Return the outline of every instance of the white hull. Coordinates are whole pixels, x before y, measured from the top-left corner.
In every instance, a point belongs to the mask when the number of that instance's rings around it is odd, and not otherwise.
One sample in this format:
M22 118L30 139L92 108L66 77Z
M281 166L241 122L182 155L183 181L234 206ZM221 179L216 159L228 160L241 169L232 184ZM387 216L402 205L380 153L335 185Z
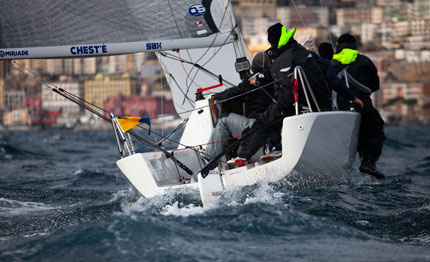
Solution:
M176 167L173 161L167 159L163 153L159 152L142 153L131 155L116 162L118 166L138 193L148 198L164 193L172 188L185 187L199 189L203 205L207 207L215 203L223 192L232 188L255 184L259 181L277 182L286 179L298 179L308 182L316 181L321 182L336 181L348 179L356 151L360 117L358 113L340 111L311 113L285 118L283 122L282 143L283 153L281 158L264 164L259 162L235 169L225 170L221 176L219 172L213 172L203 179L198 172L204 165L195 151L187 150L175 152L174 156L195 172L189 184L184 184L179 180L179 176L190 177L181 169ZM182 141L194 141L194 145L204 144L208 139L212 124L206 120L211 116L206 108L201 114L192 115L185 131ZM198 130L193 133L189 130ZM206 100L198 102L205 103Z

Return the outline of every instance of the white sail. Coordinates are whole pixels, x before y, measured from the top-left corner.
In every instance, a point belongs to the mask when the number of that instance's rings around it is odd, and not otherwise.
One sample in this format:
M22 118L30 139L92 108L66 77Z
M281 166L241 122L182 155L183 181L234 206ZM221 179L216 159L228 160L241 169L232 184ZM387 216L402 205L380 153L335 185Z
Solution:
M204 68L210 72L200 69L196 66L191 64L173 59L173 57L178 57L178 53L174 52L168 52L168 56L158 55L173 95L175 108L181 118L187 118L190 114L195 105L195 102L197 89L210 87L219 84L219 78L216 76L222 76L222 86L203 92L203 94L210 94L210 92L220 92L227 88L237 84L241 81L239 75L236 71L235 66L236 59L233 43L216 48L215 47L180 51L181 58L186 61L193 61L200 65L204 65Z
M205 95L222 91L227 88L239 84L241 80L235 66L236 62L238 58L246 58L249 62L249 56L244 43L243 39L237 29L237 25L230 2L225 0L212 2L211 8L211 12L215 25L222 31L232 32L231 34L225 35L217 33L214 40L223 42L221 46L215 46L215 41L209 46L205 48L180 50L163 52L159 53L158 57L163 68L165 75L173 94L175 108L181 118L186 118L190 116L192 110L195 106L196 93L198 89L202 89L214 86L220 84L220 79L222 85L213 89L203 92ZM231 42L230 39L234 36L235 41Z

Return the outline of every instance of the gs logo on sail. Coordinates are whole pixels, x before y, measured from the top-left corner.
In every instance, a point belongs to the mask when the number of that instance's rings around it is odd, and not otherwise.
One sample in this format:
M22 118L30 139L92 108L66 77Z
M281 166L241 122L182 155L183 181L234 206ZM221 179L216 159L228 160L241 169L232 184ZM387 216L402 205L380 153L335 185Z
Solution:
M203 5L195 4L196 5L192 5L189 9L189 14L192 16L198 17L204 15L206 11L206 9Z
M85 46L72 46L70 49L71 54L75 55L88 54L106 54L107 52L107 46L105 45L91 45Z

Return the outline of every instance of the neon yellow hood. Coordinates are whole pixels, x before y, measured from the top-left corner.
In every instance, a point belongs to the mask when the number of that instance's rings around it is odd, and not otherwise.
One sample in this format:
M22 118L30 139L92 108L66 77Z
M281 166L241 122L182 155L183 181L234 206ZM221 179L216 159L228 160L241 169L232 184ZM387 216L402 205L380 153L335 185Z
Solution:
M293 28L289 31L286 30L288 29L284 26L283 25L281 35L278 44L277 49L279 49L287 44L294 35L296 31L296 28Z
M340 53L336 54L333 55L333 59L340 62L341 64L346 65L353 63L356 59L359 53L357 50L346 48L344 48Z

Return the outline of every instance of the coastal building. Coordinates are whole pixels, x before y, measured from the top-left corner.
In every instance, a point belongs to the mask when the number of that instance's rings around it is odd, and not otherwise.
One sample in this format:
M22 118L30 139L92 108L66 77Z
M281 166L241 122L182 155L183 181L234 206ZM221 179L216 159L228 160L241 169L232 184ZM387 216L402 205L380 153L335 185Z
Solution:
M85 100L97 106L102 108L104 105L104 103L109 97L121 95L126 96L136 95L140 94L141 88L138 78L127 73L126 73L121 76L113 77L104 76L100 74L96 75L93 80L88 80L84 82L84 96Z
M382 83L382 96L384 107L381 113L387 118L414 119L426 123L430 123L429 115L430 105L430 82L417 82L413 83L401 82Z
M17 109L21 109L25 108L25 99L26 95L24 91L24 90L7 89L5 90L4 91L4 109L9 111Z
M266 41L267 43L267 28L274 24L278 22L279 21L275 18L264 17L254 18L247 17L242 19L241 28L242 28L242 32L246 37L248 39L251 37L258 35L265 35Z
M48 59L47 62L47 73L51 75L63 75L65 74L63 68L63 60L65 59Z
M40 97L36 97L26 96L25 104L25 108L28 110L28 114L30 125L34 125L43 123L42 122L43 111L42 102L42 98Z
M1 111L4 107L4 92L5 80L1 78L0 79L0 109Z
M171 114L176 114L176 112L172 100L166 100L161 96L155 96L151 95L139 96L138 95L126 96L118 95L120 96L110 96L104 104L104 108L110 112L112 112L117 115L124 116L149 117L156 119L159 115L164 114L170 115Z
M80 108L79 106L54 92L47 86L43 83L42 90L42 95L43 109L47 111L57 110L61 110L63 114L76 114L80 112ZM81 90L79 82L71 81L73 82L55 82L49 85L54 86L60 89L60 88L76 96L81 97Z
M50 112L60 112L57 119L55 124L63 126L70 126L74 124L77 120L81 113L81 107L65 98L54 92L47 86L43 85L42 88L42 93L43 113ZM50 86L54 86L78 97L82 97L82 93L80 83L69 79L62 79L63 81L50 84Z
M89 58L79 58L71 59L73 62L73 74L76 75L92 75L96 74L97 70L97 58L93 57Z
M361 35L361 25L364 23L369 23L371 20L371 10L367 9L359 9L345 8L341 8L336 11L337 26L343 27L344 32L349 32L354 35Z
M111 56L109 57L108 72L109 74L126 73L136 73L141 71L143 63L144 63L145 59L145 54L143 53L138 53L136 54L131 54L121 55Z
M6 126L24 126L29 124L29 119L28 110L24 108L19 108L21 109L15 109L8 111L4 112L3 117L3 124Z
M295 7L277 7L277 19L284 25L289 28L292 27L328 27L329 23L329 11L328 7L310 6L299 6Z
M11 68L10 61L7 61L3 60L1 61L0 62L0 79L6 79L7 77L11 72Z
M240 19L247 17L272 17L272 18L276 17L277 1L275 0L233 0L232 3L236 16Z

